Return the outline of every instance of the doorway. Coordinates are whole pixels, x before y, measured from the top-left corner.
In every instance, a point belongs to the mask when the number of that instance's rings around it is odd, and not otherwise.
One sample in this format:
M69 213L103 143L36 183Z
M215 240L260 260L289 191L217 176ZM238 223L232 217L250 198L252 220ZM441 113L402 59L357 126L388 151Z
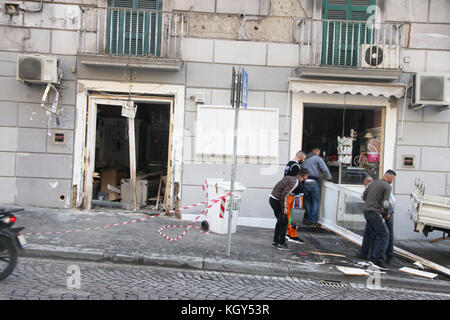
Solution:
M107 207L111 208L133 210L166 210L170 207L171 143L173 104L173 98L167 97L133 97L125 99L118 95L107 99L104 97L90 96L89 102L88 127L86 138L86 149L88 155L85 163L86 169L84 201L86 209ZM129 112L125 112L131 106L134 110L131 117Z
M350 106L318 104L304 104L302 150L309 152L316 147L321 148L321 155L324 159L332 176L332 182L337 184L362 185L365 178L369 176L375 179L381 178L384 149L384 133L385 113L383 107L369 106Z

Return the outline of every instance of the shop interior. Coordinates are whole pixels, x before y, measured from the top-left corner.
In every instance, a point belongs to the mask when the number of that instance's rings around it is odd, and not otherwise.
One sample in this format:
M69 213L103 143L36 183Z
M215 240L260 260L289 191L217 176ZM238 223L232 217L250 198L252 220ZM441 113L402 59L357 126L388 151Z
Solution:
M121 116L122 107L109 105L98 105L97 113L95 163L92 207L111 207L127 209L134 202L130 179L130 170L128 124L128 118ZM136 175L136 191L138 204L141 209L156 210L165 210L164 204L167 180L167 172L169 145L170 111L170 104L166 103L135 103L136 108L135 123Z
M371 176L375 179L380 178L380 166L382 154L384 136L382 107L368 107L333 105L311 105L304 106L302 149L309 153L315 147L321 147L321 155L324 159L332 176L332 182L338 184L362 185L365 177Z

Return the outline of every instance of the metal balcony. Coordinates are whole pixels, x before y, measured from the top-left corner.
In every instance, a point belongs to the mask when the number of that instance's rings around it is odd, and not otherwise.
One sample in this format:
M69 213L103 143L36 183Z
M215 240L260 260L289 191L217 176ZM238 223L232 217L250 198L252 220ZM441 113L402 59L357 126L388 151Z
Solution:
M300 19L296 21L295 39L300 45L300 65L319 66L327 66L372 69L400 69L401 42L401 33L402 25L394 23L372 23L365 21L337 20L332 20L324 19L320 20L306 19Z
M158 61L158 65L166 59L181 60L181 48L185 22L183 13L166 12L157 10L141 9L117 8L84 8L78 32L78 54L83 57L85 61L91 60L91 64L101 64L106 60L108 65L112 60L120 63L124 61L135 61L136 65L145 67L146 63L142 59ZM96 63L91 59L97 56Z

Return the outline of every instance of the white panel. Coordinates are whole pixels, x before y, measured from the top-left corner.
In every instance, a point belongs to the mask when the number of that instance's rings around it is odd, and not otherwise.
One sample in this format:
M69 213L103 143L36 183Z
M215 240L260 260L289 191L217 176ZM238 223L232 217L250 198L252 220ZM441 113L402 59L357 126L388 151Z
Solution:
M279 125L277 109L261 108L240 109L238 132L238 156L263 157L278 158L278 129ZM228 107L203 105L198 107L197 116L196 143L195 149L197 154L232 155L233 147L234 109Z
M214 62L219 63L241 64L252 65L262 65L262 66L266 64L266 43L259 42L241 41L219 40L215 40L214 57Z

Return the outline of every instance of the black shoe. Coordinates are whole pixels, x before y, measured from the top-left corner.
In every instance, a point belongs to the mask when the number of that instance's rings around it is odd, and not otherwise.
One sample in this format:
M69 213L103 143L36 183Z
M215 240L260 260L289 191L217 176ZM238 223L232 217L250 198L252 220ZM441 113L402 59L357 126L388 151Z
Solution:
M279 246L278 245L278 242L277 244L274 240L274 242L272 242L272 246L275 247Z
M314 228L321 228L321 224L317 223L313 223L310 225Z
M287 243L283 244L279 244L277 247L278 250L282 250L284 251L289 250L289 248L287 244Z
M304 241L298 237L286 237L286 240L293 242L302 243L304 243Z

